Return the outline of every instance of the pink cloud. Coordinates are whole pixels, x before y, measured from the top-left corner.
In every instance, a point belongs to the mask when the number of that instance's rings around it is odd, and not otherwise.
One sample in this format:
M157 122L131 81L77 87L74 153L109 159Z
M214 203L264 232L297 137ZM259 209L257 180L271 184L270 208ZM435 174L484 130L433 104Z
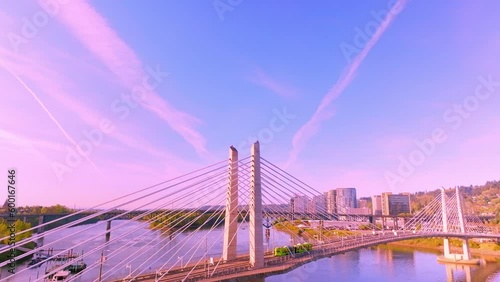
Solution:
M37 102L44 111L49 117L63 135L69 142L75 146L77 146L76 142L61 124L59 121L45 105L40 99L36 93L31 89L31 87L26 84L23 79L22 79L14 72L0 60L0 65L4 67L23 87ZM96 164L86 156L83 157L99 172L99 170Z
M56 66L33 52L24 56L20 56L14 53L3 51L3 54L12 60L5 64L36 85L48 96L61 105L63 109L69 110L76 117L84 122L90 129L99 127L99 124L105 117L91 107L87 106L73 95L68 95L68 93L74 93L79 90L72 82L72 81L56 70ZM144 138L137 137L132 138L122 133L118 129L106 134L106 135L130 148L142 151L154 157L165 159L176 159L166 152L154 149ZM116 148L102 143L99 147L106 147L109 149L116 150ZM71 56L64 54L65 60L73 60ZM177 159L177 163L181 160Z
M385 157L386 159L393 160L397 160L401 152L406 152L410 150L415 148L415 140L406 136L402 135L385 135L377 139L376 144L377 147L380 151Z
M286 98L290 98L296 96L296 90L282 82L279 82L272 78L270 76L260 69L256 69L254 76L249 79L252 82L267 89L280 96Z
M378 27L375 33L370 39L358 55L346 67L338 80L323 98L313 116L298 131L294 136L292 142L292 147L287 164L289 165L295 161L300 151L303 150L308 140L312 138L318 131L322 122L332 117L334 113L332 109L329 109L333 101L337 99L350 84L353 80L358 69L368 54L384 33L396 17L395 9L403 9L406 4L406 0L399 0L393 7L384 20Z
M117 76L123 86L132 89L137 86L142 86L144 77L148 76L143 69L143 65L132 49L128 46L108 24L102 16L96 12L94 8L84 1L72 1L71 5L67 5L61 12L58 18L82 44L96 56L108 68ZM154 91L148 91L146 100L141 103L144 108L149 110L163 120L175 131L183 137L186 141L192 145L199 154L206 154L206 146L205 138L193 127L201 122L196 118L187 113L178 110L163 99Z

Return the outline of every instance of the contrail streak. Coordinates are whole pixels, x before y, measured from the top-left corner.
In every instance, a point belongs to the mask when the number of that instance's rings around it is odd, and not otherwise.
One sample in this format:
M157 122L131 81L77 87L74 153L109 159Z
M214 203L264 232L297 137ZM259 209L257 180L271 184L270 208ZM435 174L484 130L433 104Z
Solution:
M48 115L49 117L56 125L62 133L74 146L78 148L77 144L74 140L67 132L53 115L47 108L44 104L26 83L16 74L7 67L5 65L1 60L0 63L13 77L15 77L18 82L28 91L39 104L42 108ZM95 163L86 156L83 157L99 172L99 170Z
M346 66L338 80L323 98L320 104L313 115L297 132L294 136L292 142L292 149L290 152L286 167L295 161L300 151L304 148L305 144L319 129L321 122L330 118L334 114L327 111L327 107L336 99L341 95L343 91L347 88L354 78L357 70L373 47L378 41L396 17L396 9L403 9L406 4L407 0L399 0L391 9L386 17L378 27L375 33L368 41L366 45L359 54L355 57L351 63Z

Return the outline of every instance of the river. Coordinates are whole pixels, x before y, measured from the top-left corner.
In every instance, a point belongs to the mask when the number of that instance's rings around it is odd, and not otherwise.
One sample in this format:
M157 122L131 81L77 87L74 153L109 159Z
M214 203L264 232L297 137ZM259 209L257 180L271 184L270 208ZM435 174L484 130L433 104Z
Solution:
M485 281L496 282L500 281L500 264L492 263L481 266L463 266L437 263L437 253L419 251L398 247L385 246L354 251L309 263L287 273L266 278L265 282L300 281L312 281L316 282L327 281L371 282L376 281L393 282L450 281Z
M210 232L206 230L199 230L187 244L176 245L192 233L184 232L175 239L149 229L147 223L132 221L114 220L112 226L124 225L111 233L112 243L104 248L96 248L105 242L104 235L94 239L84 245L73 248L73 252L86 254L84 260L88 267L87 271L72 281L83 282L95 280L99 273L101 252L107 258L102 265L103 281L126 277L130 272L136 273L140 270L153 274L157 269L166 269L198 261L203 257L207 248L209 257L217 258L221 256L223 227L217 228ZM441 281L445 281L452 272L455 279L447 281L466 281L466 270L459 270L437 263L435 253L423 252L410 249L379 247L350 252L304 265L286 274L269 277L264 281ZM79 226L48 235L44 239L44 245L77 232L77 234L54 244L54 249L66 249L105 231L105 222L99 222L94 224ZM27 262L17 265L16 270L19 276L9 278L9 274L4 267L0 273L0 281L24 282L35 281L52 265L44 264L40 267L27 269ZM469 270L472 281L485 281L487 275L491 281L500 281L500 264L487 264L486 266L474 267ZM297 243L291 240L289 235L272 229L270 240L265 240L265 249L270 250L275 247ZM249 232L247 223L241 223L238 233L238 254L248 253ZM129 257L133 258L128 267L122 262L129 261ZM129 231L133 232L115 240Z

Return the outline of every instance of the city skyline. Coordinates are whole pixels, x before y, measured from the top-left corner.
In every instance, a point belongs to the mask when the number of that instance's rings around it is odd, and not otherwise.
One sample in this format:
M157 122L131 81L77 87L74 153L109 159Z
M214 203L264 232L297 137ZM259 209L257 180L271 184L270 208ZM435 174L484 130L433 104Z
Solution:
M261 1L245 2L225 10L211 3L149 1L148 5L138 1L123 1L122 5L99 1L47 1L0 3L0 82L3 88L0 110L0 161L2 170L18 168L18 205L54 205L89 207L228 158L227 150L232 144L239 150L241 158L250 154L250 143L259 140L262 146L262 155L321 192L337 187L356 187L359 196L379 195L383 192L416 192L460 185L480 185L499 178L500 135L496 129L500 123L500 67L496 62L500 60L499 2L424 3L415 1L386 1L322 3L294 2L286 5Z

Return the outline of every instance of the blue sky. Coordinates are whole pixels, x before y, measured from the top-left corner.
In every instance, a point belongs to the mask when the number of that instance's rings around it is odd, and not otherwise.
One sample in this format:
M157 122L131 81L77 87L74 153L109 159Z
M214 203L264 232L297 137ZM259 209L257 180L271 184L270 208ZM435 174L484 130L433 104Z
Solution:
M338 187L357 187L359 196L367 196L386 191L419 191L459 185L481 184L498 178L500 163L500 135L497 130L500 120L500 59L499 3L489 1L432 3L428 1L320 1L313 4L303 1L121 1L119 5L112 1L54 1L36 2L0 4L0 80L3 87L0 115L0 148L2 168L16 167L20 170L21 204L62 204L88 206L96 203L92 193L102 193L102 198L111 198L226 158L229 145L237 146L243 155L249 154L249 141L261 135L262 155L322 191ZM84 132L95 132L104 118L114 126L112 132L102 134L102 140L77 164L68 164L66 146L73 148L87 138ZM152 78L149 70L158 69L165 74L154 89L149 89L145 99L126 107L119 99L141 85L144 77ZM442 134L431 150L422 149L414 142L431 138L436 129ZM289 115L285 125L280 117L284 111ZM36 28L30 33L24 18ZM453 105L465 105L461 115Z

